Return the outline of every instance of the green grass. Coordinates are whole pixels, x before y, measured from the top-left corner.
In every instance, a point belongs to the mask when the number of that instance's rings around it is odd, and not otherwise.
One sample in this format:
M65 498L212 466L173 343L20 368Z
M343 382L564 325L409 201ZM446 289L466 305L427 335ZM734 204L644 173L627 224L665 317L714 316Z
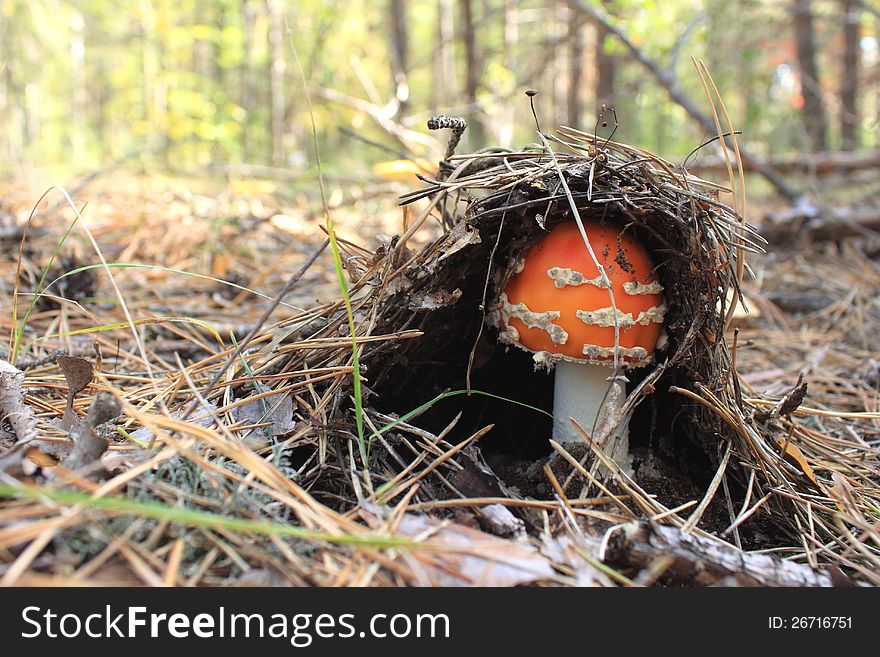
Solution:
M317 127L308 83L295 46L291 39L291 46L309 110L313 146L318 181L326 227L339 286L343 297L352 344L353 388L353 395L355 407L355 417L359 450L364 469L368 469L369 461L369 449L364 436L363 407L357 338L350 296L340 251L326 195Z
M49 188L40 198L32 209L25 226L19 249L18 266L13 294L13 308L12 335L10 351L10 362L14 364L18 356L22 339L30 317L40 297L55 281L44 287L45 280L62 247L70 235L80 216L80 212L73 219L55 248L48 262L42 272L36 288L36 293L30 303L20 323L19 324L18 310L19 284L23 253L27 232L37 208L53 188Z
M260 535L279 536L343 545L367 546L377 548L415 547L419 544L409 539L386 536L363 536L348 534L336 535L285 524L250 520L195 510L169 506L159 502L134 501L116 496L94 497L86 493L29 486L15 487L0 483L0 498L46 500L69 505L80 505L86 508L174 523L191 527L228 530Z

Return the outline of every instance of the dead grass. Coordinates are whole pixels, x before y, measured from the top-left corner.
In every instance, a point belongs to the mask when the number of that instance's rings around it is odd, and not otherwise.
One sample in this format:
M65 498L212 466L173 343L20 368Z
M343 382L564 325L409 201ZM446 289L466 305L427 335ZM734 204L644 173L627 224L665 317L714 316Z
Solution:
M763 313L724 335L716 301L740 283L724 261L736 261L755 239L730 209L712 199L712 188L626 145L609 144L600 164L585 135L569 132L555 157L537 151L464 157L420 193L409 242L377 240L377 234L401 232L399 209L383 215L372 201L361 200L334 214L350 284L364 378L364 421L371 448L367 464L358 454L351 394L351 337L326 252L308 271L216 387L206 385L256 323L270 299L325 238L311 206L244 190L191 196L179 182L139 188L133 178L90 189L84 218L108 261L162 266L112 270L134 319L175 318L135 328L144 352L136 347L130 327L76 335L77 330L126 322L103 271L86 272L95 280L65 289L65 299L39 306L30 317L16 365L25 372L25 400L38 418L33 444L15 447L16 437L4 423L0 458L17 449L26 455L17 468L0 469L0 585L287 585L344 586L575 584L614 585L662 581L663 565L650 573L602 563L602 536L611 525L646 518L730 547L744 544L743 529L772 526L762 550L812 568L835 566L855 581L878 584L880 568L878 441L880 437L880 270L856 245L752 258L757 283L743 282L744 291ZM626 190L628 219L669 246L664 285L676 293L670 359L658 365L631 401L633 407L650 397L648 385L675 384L668 397L694 419L689 440L713 465L697 495L672 506L603 459L612 476L598 475L601 451L572 456L556 445L557 464L541 473L549 493L539 500L503 482L477 495L462 477L487 465L479 448L492 420L472 427L450 412L442 431L425 428L418 419L445 388L420 366L422 350L437 352L447 330L462 331L465 366L482 317L465 329L448 321L458 311L451 295L466 277L487 297L504 280L487 275L489 260L501 267L537 232L536 211L549 223L565 219L567 196L558 186L560 169L578 198L597 202ZM83 417L99 391L111 392L124 406L101 472L72 473L57 464L69 448L69 433L61 427L68 385L51 356L59 351L96 364L95 380L74 400L74 410ZM26 241L22 291L31 290L72 215L63 207L36 220ZM3 249L1 329L10 335L16 249ZM79 236L64 246L62 273L97 261ZM779 406L803 373L810 389L796 411ZM395 382L417 390L422 403L393 408ZM35 197L6 197L7 208L24 217ZM728 515L724 528L706 523L710 506ZM520 223L513 237L503 235L516 213ZM802 307L784 307L800 295Z

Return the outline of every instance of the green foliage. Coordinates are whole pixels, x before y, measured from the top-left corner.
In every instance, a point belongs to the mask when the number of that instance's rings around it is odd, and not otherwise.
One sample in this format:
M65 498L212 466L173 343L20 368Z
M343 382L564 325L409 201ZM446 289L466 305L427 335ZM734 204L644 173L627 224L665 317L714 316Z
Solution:
M478 62L465 61L461 1L406 1L408 95L403 114L394 115L396 87L391 64L391 2L311 0L153 0L120 6L95 0L2 0L0 5L0 170L8 173L25 164L60 167L73 174L91 170L135 150L168 164L201 166L222 161L304 167L311 151L307 126L314 119L327 171L367 166L390 155L339 131L343 127L406 152L435 159L442 155L443 138L431 149L423 141L389 136L376 119L377 115L424 134L424 118L436 113L467 114L477 123L486 142L463 145L475 148L508 141L516 146L534 140L534 126L523 89L538 88L537 108L544 128L565 122L571 67L569 23L577 17L565 4L545 0L472 2ZM700 102L700 87L690 62L691 55L706 61L749 146L775 154L805 147L793 92L779 81L787 66L796 69L790 11L786 4L760 2L617 0L601 3L644 54L672 73L685 93ZM615 38L605 37L599 47L615 61L615 104L621 123L618 137L675 159L705 137ZM833 140L839 108L834 101L839 70L840 22L833 6L817 5L816 30ZM581 22L580 127L593 129L596 37L593 24ZM864 79L876 77L876 21L862 23ZM861 89L864 146L876 146L876 103L867 87ZM292 47L298 50L315 104L311 117L292 63ZM464 106L467 67L476 68L478 108ZM282 47L272 47L272 34L281 34Z

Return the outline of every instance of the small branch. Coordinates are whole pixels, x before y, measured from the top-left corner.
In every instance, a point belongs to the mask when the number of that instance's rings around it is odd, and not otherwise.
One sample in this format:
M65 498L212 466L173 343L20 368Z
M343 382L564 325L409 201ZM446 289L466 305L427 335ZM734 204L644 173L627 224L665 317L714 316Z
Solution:
M627 567L642 570L649 569L660 559L666 560L665 576L674 578L678 581L696 586L727 585L774 587L785 586L808 587L827 587L835 585L831 576L795 562L776 559L768 555L743 552L724 542L683 532L677 528L660 525L648 520L641 520L614 527L607 532L603 540L600 558L606 563L615 567Z
M781 173L802 174L817 176L840 174L863 170L880 169L880 149L864 152L812 153L772 158L766 162ZM690 171L726 173L726 165L723 159L715 158L708 158L688 166ZM754 163L743 161L744 171L755 172Z
M682 92L673 76L668 72L663 70L631 41L628 36L612 23L610 18L601 7L589 5L582 0L568 0L571 7L584 13L611 33L626 47L634 58L657 79L660 84L667 92L672 100L680 106L706 131L712 133L716 132L715 124L709 116L705 114ZM776 190L789 201L796 202L804 194L790 185L775 168L756 157L740 145L739 149L744 164L747 164L769 181ZM728 139L732 149L734 143Z
M761 235L769 242L779 244L790 242L796 238L818 240L835 240L858 236L875 237L880 233L880 209L868 206L862 207L822 208L817 216L810 212L803 212L800 207L796 206L787 211L770 215L765 218L760 228Z

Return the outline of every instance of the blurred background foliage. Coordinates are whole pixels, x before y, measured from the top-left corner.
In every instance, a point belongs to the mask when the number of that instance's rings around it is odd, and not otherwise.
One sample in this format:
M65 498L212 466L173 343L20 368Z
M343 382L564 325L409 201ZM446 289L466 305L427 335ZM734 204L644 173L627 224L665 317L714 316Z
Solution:
M878 147L878 9L864 0L619 0L574 2L490 0L134 0L130 2L43 0L0 0L0 174L13 177L35 169L78 175L134 156L165 168L207 171L233 164L307 171L313 167L310 120L315 119L325 171L345 176L400 155L442 158L445 136L427 132L424 121L435 113L463 116L471 123L462 148L523 145L536 139L525 88L538 89L537 110L544 129L563 123L593 131L601 103L615 106L620 125L615 137L678 161L709 135L692 121L627 49L583 11L582 5L600 6L643 54L674 79L676 85L702 108L708 107L690 57L705 60L746 143L757 155L775 156L809 151L867 149Z

